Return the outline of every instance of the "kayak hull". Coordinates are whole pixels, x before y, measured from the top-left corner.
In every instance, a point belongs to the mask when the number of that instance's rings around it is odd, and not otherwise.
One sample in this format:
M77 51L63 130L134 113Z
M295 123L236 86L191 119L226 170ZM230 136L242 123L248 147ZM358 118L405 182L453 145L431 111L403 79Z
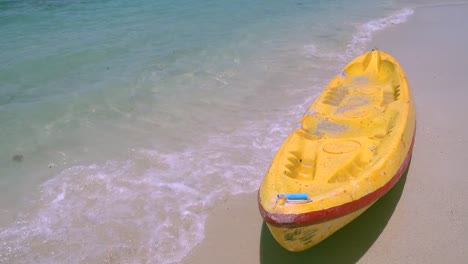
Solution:
M316 245L349 223L360 215L371 206L367 206L347 215L326 222L299 227L280 227L269 224L267 225L272 235L279 244L284 248L290 251L296 252L306 250Z
M381 51L374 50L357 57L345 67L343 74L334 78L300 121L301 126L292 132L279 149L259 189L258 202L260 212L274 238L286 249L292 251L302 251L316 245L359 216L395 185L408 168L413 150L416 122L413 102L403 69L393 57ZM309 199L301 201L289 201L283 194L299 194L309 195Z

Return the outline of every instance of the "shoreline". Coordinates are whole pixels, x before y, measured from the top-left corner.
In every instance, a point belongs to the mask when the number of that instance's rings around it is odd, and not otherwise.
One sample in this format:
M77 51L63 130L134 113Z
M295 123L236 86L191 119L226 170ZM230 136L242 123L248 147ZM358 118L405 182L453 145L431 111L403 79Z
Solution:
M407 75L416 105L418 127L412 161L407 175L402 178L393 189L357 219L320 244L305 252L293 253L282 249L272 238L262 220L257 207L256 193L238 195L230 198L211 212L205 225L205 239L190 252L181 262L187 264L220 261L228 263L290 263L313 261L336 263L375 263L442 262L459 263L468 258L468 253L464 252L468 242L464 235L468 228L468 207L462 202L468 200L468 196L462 187L468 182L462 168L464 150L467 146L468 125L459 122L468 108L464 103L468 99L463 90L463 69L468 59L468 53L464 48L468 43L468 37L463 35L463 25L468 23L468 4L458 3L417 7L405 23L374 32L368 47L376 47L393 55L400 61ZM441 87L451 89L448 94ZM435 164L430 168L427 164Z

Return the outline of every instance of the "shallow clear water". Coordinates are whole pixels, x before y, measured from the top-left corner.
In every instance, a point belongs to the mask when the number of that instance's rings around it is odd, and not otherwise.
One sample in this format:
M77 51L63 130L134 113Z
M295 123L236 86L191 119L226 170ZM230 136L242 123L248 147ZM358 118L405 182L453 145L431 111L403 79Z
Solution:
M117 261L130 262L171 263L178 261L203 239L205 219L215 203L231 195L255 191L278 146L325 84L350 59L365 49L373 31L402 22L412 13L412 9L401 9L408 4L396 2L353 1L353 6L346 1L193 1L69 1L0 1L0 149L0 263L65 263Z

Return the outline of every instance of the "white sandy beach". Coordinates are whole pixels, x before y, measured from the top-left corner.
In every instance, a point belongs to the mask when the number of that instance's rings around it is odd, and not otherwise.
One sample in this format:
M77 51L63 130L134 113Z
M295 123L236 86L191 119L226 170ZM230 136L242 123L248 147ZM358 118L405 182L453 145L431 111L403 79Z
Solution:
M406 23L393 26L375 34L369 49L376 47L391 54L399 60L406 72L416 105L417 119L416 138L412 160L408 172L393 189L356 220L317 246L304 252L292 253L281 248L271 236L259 215L255 193L234 197L220 204L211 214L207 222L204 241L192 250L182 262L187 264L202 263L410 263L465 263L468 258L468 194L465 190L468 180L464 166L467 160L468 134L467 114L468 110L468 93L465 78L468 65L468 36L466 28L468 24L468 4L458 4L415 8L415 12Z

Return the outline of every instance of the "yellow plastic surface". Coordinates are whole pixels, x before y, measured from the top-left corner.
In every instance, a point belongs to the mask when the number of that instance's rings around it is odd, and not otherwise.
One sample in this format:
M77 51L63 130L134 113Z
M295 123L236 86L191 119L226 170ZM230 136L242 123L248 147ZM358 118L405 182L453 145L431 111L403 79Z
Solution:
M341 74L332 79L321 94L310 107L300 121L301 126L290 134L279 149L259 189L260 204L266 212L277 214L301 214L325 209L348 203L358 199L385 185L397 172L409 152L415 129L415 114L413 102L405 75L399 63L391 55L374 49L357 57L346 66ZM285 248L292 251L304 250L318 243L355 218L372 204L355 212L334 220L308 227L290 228L268 225L275 239ZM290 204L279 201L276 195L284 193L307 193L314 201L302 204ZM306 244L297 239L291 239L291 232L305 235L314 233Z

